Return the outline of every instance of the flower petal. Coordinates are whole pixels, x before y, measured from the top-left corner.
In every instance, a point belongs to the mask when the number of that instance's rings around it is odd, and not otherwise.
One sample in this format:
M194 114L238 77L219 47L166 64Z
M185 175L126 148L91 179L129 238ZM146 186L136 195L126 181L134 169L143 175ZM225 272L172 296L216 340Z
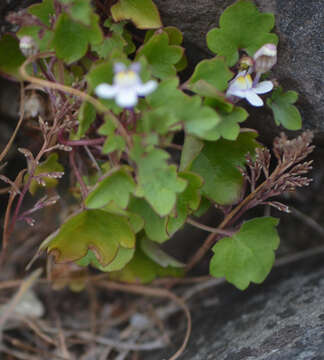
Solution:
M125 64L120 62L118 62L114 64L114 72L115 74L121 72L126 71L127 68Z
M252 90L245 92L245 97L250 104L257 107L263 106L263 100Z
M138 100L136 91L134 88L124 89L120 89L119 90L116 96L116 101L117 105L123 108L131 108L135 106L137 104Z
M153 92L157 88L158 84L156 81L152 80L151 80L143 84L138 84L136 88L136 91L139 96L145 96Z
M95 88L95 91L96 95L102 98L107 99L109 99L114 98L117 92L117 88L114 86L104 83L99 85Z
M229 96L236 96L241 98L245 98L246 96L246 90L242 90L237 88L237 87L234 86L230 86L226 93L227 98Z
M254 88L255 94L263 94L268 92L272 90L273 88L273 83L270 81L265 81L258 83Z
M135 62L131 64L129 68L131 70L138 74L140 72L141 68L141 64L139 62Z

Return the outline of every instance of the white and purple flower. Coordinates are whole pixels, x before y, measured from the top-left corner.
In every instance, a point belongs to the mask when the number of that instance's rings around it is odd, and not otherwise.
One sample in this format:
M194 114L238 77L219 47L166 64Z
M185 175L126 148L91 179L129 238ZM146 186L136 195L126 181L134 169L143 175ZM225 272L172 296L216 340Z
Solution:
M128 68L122 63L116 63L114 66L114 76L112 85L105 83L98 85L95 90L96 95L105 99L110 99L114 98L117 105L123 108L132 108L138 103L138 97L145 96L153 92L157 88L158 84L155 80L151 80L145 83L143 83L139 75L140 67L140 63L134 63Z
M270 81L263 81L254 85L251 75L246 72L248 71L240 71L237 75L229 84L228 91L227 89L226 96L229 97L233 97L244 98L252 105L258 107L263 106L263 100L257 94L263 94L269 92L273 89L273 83Z

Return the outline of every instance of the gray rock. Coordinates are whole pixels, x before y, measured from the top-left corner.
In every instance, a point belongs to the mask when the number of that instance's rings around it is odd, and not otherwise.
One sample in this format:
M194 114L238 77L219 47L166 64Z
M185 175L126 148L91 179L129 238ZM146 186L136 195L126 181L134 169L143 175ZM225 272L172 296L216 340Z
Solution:
M305 1L295 0L256 0L255 2L261 11L274 13L276 17L276 31L280 38L279 54L278 63L274 71L274 75L286 89L294 89L300 93L299 108L303 116L304 126L317 132L324 132L324 121L323 117L324 107L324 64L323 59L324 29L324 0L309 0ZM181 1L167 0L154 0L160 10L164 24L177 26L184 32L185 45L188 49L189 60L192 65L207 55L211 55L206 46L205 36L210 29L218 26L219 17L226 7L234 3L234 0L185 0Z
M187 348L179 359L190 360L324 360L324 253L280 268L275 268L270 276L263 285L250 287L247 291L241 292L235 289L230 285L224 285L200 294L191 308L193 316L193 331ZM143 359L157 360L168 359L174 349L165 352L145 355ZM182 331L171 339L180 341L183 337Z

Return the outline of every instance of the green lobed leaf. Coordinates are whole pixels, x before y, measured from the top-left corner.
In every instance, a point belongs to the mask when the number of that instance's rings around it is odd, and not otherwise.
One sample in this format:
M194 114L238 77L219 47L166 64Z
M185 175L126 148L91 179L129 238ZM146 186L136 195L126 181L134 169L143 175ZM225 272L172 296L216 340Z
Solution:
M207 35L207 44L210 50L217 54L225 57L228 65L233 66L237 61L239 57L239 50L245 50L251 57L263 45L267 43L272 43L277 44L278 40L277 36L270 32L274 26L274 15L269 13L260 13L251 0L240 0L228 7L223 13L220 18L220 27L210 30Z
M175 206L177 194L183 191L187 185L186 181L177 176L177 170L175 165L168 165L167 160L170 157L168 153L160 149L152 149L150 152L146 153L139 157L133 155L133 160L135 160L137 164L138 170L137 180L140 191L140 195L144 197L149 203L159 216L165 216L169 214Z
M106 37L103 42L95 45L92 45L92 50L97 52L100 57L101 58L105 58L109 55L114 51L122 52L124 47L128 44L126 42L120 34L114 33L109 37Z
M70 18L70 16L66 13L62 13L56 22L54 32L54 36L52 41L52 45L55 49L57 56L65 61L69 64L78 60L84 56L88 49L88 44L90 43L94 45L98 44L104 39L98 23L99 19L98 15L92 14L91 19L91 26L86 26Z
M178 176L186 180L188 184L185 190L178 197L176 205L176 216L172 217L172 216L169 217L167 225L167 230L169 234L173 234L178 230L184 225L189 214L190 214L199 208L200 203L201 199L200 189L203 184L202 178L198 175L192 172L186 171L188 172L180 172Z
M226 98L225 94L220 91L214 86L204 80L199 80L189 87L192 91L206 98L205 99L204 104L217 109L223 112L232 112L234 105Z
M169 276L176 277L180 277L184 275L184 270L180 268L176 268L169 266L165 268L157 264L146 255L145 255L139 245L136 249L135 254L131 261L120 271L110 273L110 278L117 281L132 283L149 283L158 277L164 277Z
M192 164L190 170L202 176L204 183L202 190L202 195L215 202L222 205L235 203L239 199L243 183L243 178L237 167L244 167L245 163L245 157L247 153L254 154L255 148L259 146L255 139L257 134L250 132L241 133L235 141L221 139L216 142L206 142L202 151L195 159Z
M153 29L162 27L161 19L158 10L156 6L152 0L119 0L116 4L111 7L111 13L113 18L116 22L124 20L130 20L134 23L137 28L142 29Z
M90 25L91 21L92 9L91 4L91 0L58 0L62 3L68 5L68 7L64 9L68 12L72 19L82 23L86 25Z
M166 253L154 242L153 242L145 237L143 237L140 242L141 249L145 254L147 256L156 263L161 266L165 268L169 266L180 268L185 267L185 265Z
M131 198L128 208L128 210L141 216L144 220L144 228L145 232L149 239L161 243L169 239L169 235L166 230L167 226L167 218L165 217L163 218L157 215L150 206L144 199L135 198Z
M212 108L203 105L200 96L188 96L178 89L178 78L170 78L161 82L155 92L145 98L153 110L147 111L142 118L140 123L144 132L155 131L165 135L167 132L179 130L180 125L184 127L186 132L197 136L203 138L207 135L209 131L219 123L220 119L219 115Z
M48 28L51 24L51 19L53 18L55 14L54 1L52 0L44 0L39 4L35 4L29 7L28 10L29 13L35 16L45 24Z
M108 117L105 118L105 122L99 129L99 134L104 135L108 136L107 137L102 149L102 152L108 154L114 151L122 151L124 150L126 145L123 137L115 132L116 131L116 127Z
M87 255L89 249L94 252L99 262L102 266L108 265L116 258L119 248L122 247L129 249L133 249L135 245L135 236L128 222L126 217L109 213L102 210L86 210L76 215L71 217L63 224L59 230L46 239L41 248L47 248L47 253L52 253L55 257L56 261L60 263L76 261Z
M151 67L153 76L163 79L169 77L176 75L176 69L175 65L179 62L182 57L184 52L183 48L177 45L169 45L169 37L167 33L163 31L158 31L144 44L138 49L136 57L137 61L140 57L144 56L147 60Z
M236 140L240 132L240 128L239 123L244 121L249 116L246 110L240 107L234 107L231 112L226 112L218 111L219 116L220 114L221 119L220 123L216 125L213 129L210 130L206 136L205 135L206 140L214 141L222 137L228 140Z
M36 176L44 173L59 172L63 172L64 170L63 166L58 162L58 154L56 153L51 153L46 160L40 163L37 167L34 174ZM57 186L58 182L59 181L55 178L45 177L43 179L45 182L47 188L52 188ZM37 180L32 180L30 185L29 190L33 196L36 192L41 186L35 181Z
M21 52L19 48L19 43L18 39L11 35L5 33L0 40L0 72L12 76L17 79L20 79L19 71L19 67L21 66L25 59Z
M135 251L135 249L129 249L121 247L118 250L117 254L113 261L108 265L105 266L101 265L93 251L89 250L86 256L76 262L79 266L87 266L91 265L101 271L106 272L118 271L124 268L127 263L131 260L134 255Z
M212 249L214 253L210 263L210 274L215 277L224 277L231 283L241 290L246 289L251 281L258 284L263 282L270 271L273 265L275 258L274 250L278 249L279 243L279 237L276 228L279 220L271 217L253 219L244 223L238 232L231 237L224 238L217 242Z
M233 73L230 71L225 63L224 59L216 57L215 58L206 60L202 60L195 68L193 74L188 81L188 86L191 90L191 85L195 84L198 80L203 80L215 87L218 91L223 91L227 88L229 80L233 78Z
M301 129L302 125L302 119L300 114L297 108L293 104L298 100L298 95L295 91L291 91L283 92L282 88L278 88L272 93L271 97L267 99L267 105L272 109L274 116L275 121L277 125L281 125L290 130L297 130Z
M104 179L97 184L95 188L91 191L85 201L87 208L91 209L95 209L100 208L112 201L121 208L124 209L127 207L131 193L133 193L135 189L135 183L127 168L124 167L114 172L109 176Z

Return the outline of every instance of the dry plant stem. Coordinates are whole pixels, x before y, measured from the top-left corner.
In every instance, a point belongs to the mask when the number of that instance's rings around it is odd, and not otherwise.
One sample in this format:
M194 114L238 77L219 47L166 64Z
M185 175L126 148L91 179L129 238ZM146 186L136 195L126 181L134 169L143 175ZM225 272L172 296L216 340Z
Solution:
M110 290L120 291L129 293L133 293L153 297L164 298L168 298L177 303L181 307L185 314L187 319L187 328L184 340L181 346L178 350L169 360L176 360L183 352L188 342L190 336L192 324L191 323L191 316L188 307L182 299L166 289L148 287L146 286L126 284L117 283L106 281L101 281L97 283L100 286Z
M200 223L190 218L187 218L186 222L191 225L202 230L206 231L211 233L218 234L226 236L232 236L233 234L233 232L224 230L218 228L214 228Z
M8 246L10 233L9 229L11 210L14 200L17 194L14 192L12 192L9 197L9 198L5 214L4 223L2 242L2 246L0 258L0 265L3 264L4 260L5 260L6 250ZM22 182L23 177L26 170L26 169L20 171L15 181L15 184L18 188Z
M8 232L8 237L9 239L11 233L12 233L17 220L22 203L25 196L30 186L34 176L35 171L40 160L43 155L44 154L48 144L46 139L44 139L44 142L41 149L35 159L33 163L32 168L29 172L29 177L24 186L19 197L13 216L10 225Z
M104 114L109 115L109 117L113 122L116 127L127 143L128 147L132 147L132 141L126 130L115 115L99 101L93 97L81 91L62 84L52 82L42 79L37 78L29 75L26 70L27 65L41 58L45 58L51 56L55 56L55 52L45 52L30 57L24 62L20 68L20 74L25 80L38 85L51 89L53 89L68 93L81 98L82 100L87 101L93 105L98 111Z
M24 111L25 99L24 86L22 81L20 84L20 107L19 112L20 116L18 122L14 131L9 141L3 151L1 152L0 157L0 162L2 161L7 154L11 147L14 140L18 132L24 118Z

